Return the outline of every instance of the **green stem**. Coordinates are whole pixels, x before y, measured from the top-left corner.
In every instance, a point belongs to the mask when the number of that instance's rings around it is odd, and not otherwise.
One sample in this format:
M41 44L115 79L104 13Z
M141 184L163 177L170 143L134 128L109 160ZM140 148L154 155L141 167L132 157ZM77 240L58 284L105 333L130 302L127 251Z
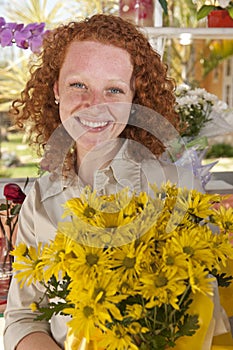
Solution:
M7 248L7 253L8 254L4 255L4 258L2 268L4 271L6 263L8 255L9 240L7 234L6 229L5 231L4 223L3 225L2 220L0 216L0 227L3 234L3 238L6 240ZM4 249L4 244L3 242L2 248Z
M6 224L9 228L9 238L1 219L0 221L0 225L7 243L7 250L6 254L4 258L3 265L3 269L4 269L8 258L9 258L10 266L11 266L13 261L13 257L10 255L9 254L12 249L13 249L12 240L13 235L16 224L18 220L18 218L16 218L15 223L14 222L12 227L12 219L10 211L10 206L7 199L6 200ZM13 218L14 220L14 217Z
M1 217L0 215L0 228L4 236L5 237L6 237L6 233L5 228L2 222Z
M189 286L191 285L188 285L185 291L182 295L180 300L178 304L179 308L181 306L186 296L189 292L191 287ZM172 318L174 317L177 310L175 308L171 313L169 317L169 321L170 323L172 322Z

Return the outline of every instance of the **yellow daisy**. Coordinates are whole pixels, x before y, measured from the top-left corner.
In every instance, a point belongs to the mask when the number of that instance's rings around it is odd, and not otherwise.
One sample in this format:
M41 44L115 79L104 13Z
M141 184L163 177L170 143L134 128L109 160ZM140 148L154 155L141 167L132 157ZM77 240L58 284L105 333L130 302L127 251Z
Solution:
M202 219L208 217L212 212L212 206L213 202L215 202L220 199L219 195L204 194L199 192L195 190L192 190L188 191L183 191L183 194L178 196L177 201L177 208L179 208L185 212L186 212L189 217L198 218Z
M176 273L169 271L158 271L155 273L151 273L143 274L140 279L141 285L140 290L139 290L141 294L145 299L149 299L149 301L146 305L147 308L151 308L157 305L160 306L163 304L168 304L172 305L176 309L178 309L178 296L182 294L186 288L186 284L181 277L176 275Z
M220 206L219 210L213 209L211 218L215 225L216 224L221 229L219 230L223 230L226 232L233 232L233 208L231 207L227 208L223 206Z
M70 276L74 279L80 279L80 276L89 275L95 274L96 272L105 269L106 272L109 268L110 262L110 258L112 254L111 249L104 249L96 247L84 245L82 244L76 243L73 248L73 252L76 258L70 260L70 267L69 265L70 272Z
M187 268L188 268L187 264L187 260L185 254L178 252L174 249L172 244L170 240L166 243L166 245L162 247L162 253L160 258L159 256L160 262L160 264L162 271L169 271L173 273L177 273L181 271L183 271L184 276L186 274L187 276Z
M233 251L231 243L230 243L228 234L225 234L221 233L219 234L213 235L213 242L212 249L213 255L215 259L215 263L214 266L218 269L221 265L226 266L227 260L229 259L233 259Z
M16 247L12 253L15 257L15 261L13 264L13 268L16 273L15 277L16 277L21 287L25 284L29 285L38 281L43 281L43 271L41 265L41 259L42 243L39 243L37 248L31 246L31 247L27 248L25 244L21 243Z
M189 282L193 293L198 292L196 291L200 292L204 294L213 295L213 286L212 282L216 279L209 276L208 270L207 272L201 265L196 265L194 268L190 263L189 265L189 276L190 274Z
M103 270L101 274L85 276L79 280L77 279L72 281L69 287L70 291L69 295L69 299L73 304L79 303L79 299L80 301L88 303L90 299L95 305L95 309L98 311L99 315L105 315L105 321L109 323L111 319L110 314L116 319L120 320L123 318L121 313L117 306L119 302L127 298L127 295L121 294L119 292L118 285L119 281L114 274L106 273L105 274Z
M124 314L128 317L130 317L135 320L139 320L141 318L145 316L145 312L144 307L140 304L134 303L136 304L131 305L127 305L126 308L126 314Z
M75 243L73 240L59 232L58 232L54 240L44 247L41 257L41 264L44 268L44 279L46 283L53 275L58 279L59 277L62 278L68 271L70 267L69 262L74 258L74 254L72 249Z
M142 269L143 269L144 253L146 246L141 243L140 245L137 245L133 242L129 244L114 248L111 258L111 266L114 270L120 280L125 281L125 280L131 282L138 278Z
M99 343L100 347L102 347L107 350L126 350L124 349L131 350L137 350L139 349L133 342L131 334L128 332L127 328L120 324L117 324L113 325L112 329L108 329L106 332L106 336Z
M81 334L86 338L87 342L94 338L97 329L106 330L105 324L106 320L110 320L108 313L103 314L99 314L94 301L90 299L90 300L80 301L76 303L75 308L67 308L63 310L64 314L71 315L72 319L67 322L67 324L73 331L74 335L78 337Z
M174 235L171 239L171 243L175 252L181 253L185 255L186 259L194 261L198 263L201 262L206 265L211 267L215 260L213 255L211 251L209 242L204 241L199 234L198 228L192 228L187 231L183 230L178 234Z

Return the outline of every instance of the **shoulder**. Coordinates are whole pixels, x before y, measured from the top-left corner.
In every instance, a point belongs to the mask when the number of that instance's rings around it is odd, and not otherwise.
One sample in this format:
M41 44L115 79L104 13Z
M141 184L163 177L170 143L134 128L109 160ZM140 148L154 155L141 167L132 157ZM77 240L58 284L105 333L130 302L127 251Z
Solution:
M195 189L203 193L203 190L200 179L194 176L192 170L188 168L183 167L172 164L167 164L160 161L156 159L147 159L142 162L142 169L143 175L146 179L148 183L155 183L160 187L162 183L169 181L176 184L177 186L182 188L185 187L189 189Z
M55 179L51 177L51 174L46 174L42 176L37 178L36 178L27 196L27 200L31 201L32 200L42 201L47 198L55 195L63 191L63 180L60 178Z

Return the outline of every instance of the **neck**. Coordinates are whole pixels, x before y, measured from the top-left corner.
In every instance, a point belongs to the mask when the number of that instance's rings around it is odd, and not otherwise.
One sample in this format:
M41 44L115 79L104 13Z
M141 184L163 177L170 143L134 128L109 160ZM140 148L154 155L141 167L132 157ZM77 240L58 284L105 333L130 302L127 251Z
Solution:
M110 164L113 159L116 155L122 145L122 140L118 139L114 139L106 142L101 143L101 145L98 145L90 150L86 150L82 148L77 144L77 163L76 167L78 176L82 179L83 183L87 185L93 185L94 177L94 173L98 170L103 169Z

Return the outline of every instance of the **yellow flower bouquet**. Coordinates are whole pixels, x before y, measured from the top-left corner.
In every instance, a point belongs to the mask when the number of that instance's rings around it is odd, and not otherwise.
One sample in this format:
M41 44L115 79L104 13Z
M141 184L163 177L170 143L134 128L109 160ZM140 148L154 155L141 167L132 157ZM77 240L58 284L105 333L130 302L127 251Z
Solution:
M222 268L227 265L228 259L233 259L233 248L229 240L229 235L233 230L233 208L214 207L220 200L219 195L203 194L195 190L186 190L168 182L159 188L154 184L149 195L143 192L137 195L131 192L126 188L113 195L99 196L89 188L85 188L80 197L69 199L64 205L63 221L59 222L55 239L45 244L40 243L37 248L20 243L13 252L15 275L21 285L39 283L44 287L44 298L48 301L36 300L31 306L37 320L45 319L49 320L54 314L68 315L68 337L65 343L65 349L82 349L81 344L88 344L86 348L114 350L136 349L159 350L174 348L179 340L185 338L192 338L200 328L200 309L194 305L198 297L211 301L213 294L213 284L217 278L218 284L228 286L233 278L223 273ZM203 336L194 350L202 349ZM203 302L203 310L210 304Z

